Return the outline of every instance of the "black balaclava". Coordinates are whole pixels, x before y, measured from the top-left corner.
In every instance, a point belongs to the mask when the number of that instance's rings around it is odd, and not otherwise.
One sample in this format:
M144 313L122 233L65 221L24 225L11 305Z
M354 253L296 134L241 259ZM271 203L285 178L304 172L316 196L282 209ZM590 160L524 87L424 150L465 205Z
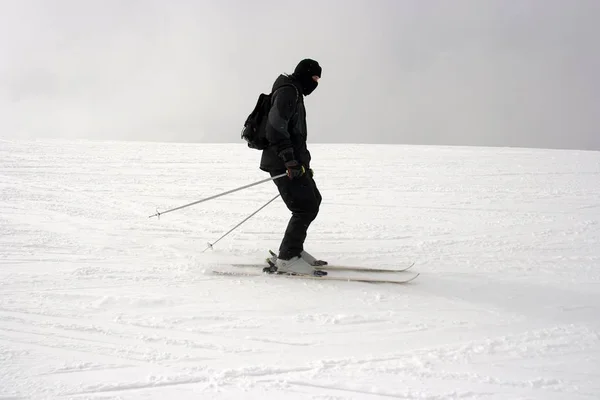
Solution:
M303 95L308 95L314 91L317 87L319 83L312 79L312 76L317 76L321 77L322 69L318 62L314 60L310 59L304 59L299 62L294 71L292 75L300 84L303 90Z

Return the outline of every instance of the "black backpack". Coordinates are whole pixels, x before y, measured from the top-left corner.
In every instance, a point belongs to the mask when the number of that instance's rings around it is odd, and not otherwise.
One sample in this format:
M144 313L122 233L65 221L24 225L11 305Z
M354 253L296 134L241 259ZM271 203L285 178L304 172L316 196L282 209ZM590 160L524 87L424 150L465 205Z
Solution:
M261 150L265 149L270 146L268 140L266 137L266 126L269 112L272 106L272 99L273 93L267 94L261 93L254 108L245 121L241 134L241 138L245 140L250 148ZM286 86L294 86L298 96L298 89L293 85L283 85Z

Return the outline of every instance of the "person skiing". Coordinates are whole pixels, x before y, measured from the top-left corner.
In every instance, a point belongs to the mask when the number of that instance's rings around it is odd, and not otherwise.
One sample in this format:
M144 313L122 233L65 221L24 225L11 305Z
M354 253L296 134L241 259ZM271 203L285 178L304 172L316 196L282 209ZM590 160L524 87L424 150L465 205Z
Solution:
M310 167L311 155L307 147L307 135L306 112L304 104L304 97L310 95L317 87L323 70L317 61L308 58L300 61L291 75L281 73L275 80L272 87L272 103L268 116L265 135L270 145L261 153L260 169L267 172L272 176L286 173L288 176L274 180L282 199L292 214L280 245L278 255L274 255L270 260L271 267L265 268L265 272L276 273L308 274L318 276L326 275L325 271L316 270L315 266L327 264L326 262L317 260L303 249L309 227L318 214L322 198L316 184Z

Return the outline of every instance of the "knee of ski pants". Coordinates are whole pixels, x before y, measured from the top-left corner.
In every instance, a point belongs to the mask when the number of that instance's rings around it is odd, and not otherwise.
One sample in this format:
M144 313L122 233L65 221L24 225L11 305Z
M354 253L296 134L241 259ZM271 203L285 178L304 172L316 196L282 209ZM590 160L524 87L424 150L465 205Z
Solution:
M305 208L307 214L310 214L316 216L319 212L321 201L322 200L319 192L313 183L312 188L310 184L305 187L306 193L303 200L304 200L303 208Z
M305 212L306 218L311 221L313 221L317 216L319 212L320 208L320 202L317 198L315 202L308 207L307 208Z
M293 214L305 221L309 223L313 221L317 216L319 212L319 202L314 199L296 199L291 201L288 207Z
M317 208L309 210L306 213L306 219L312 222L314 220L315 220L318 214L319 210L318 206Z
M314 219L318 213L320 208L319 203L316 199L292 199L289 205L289 209L296 214L301 215L306 219Z
M317 200L318 208L319 208L322 202L322 197L319 191L318 190L317 188L315 191L315 193Z

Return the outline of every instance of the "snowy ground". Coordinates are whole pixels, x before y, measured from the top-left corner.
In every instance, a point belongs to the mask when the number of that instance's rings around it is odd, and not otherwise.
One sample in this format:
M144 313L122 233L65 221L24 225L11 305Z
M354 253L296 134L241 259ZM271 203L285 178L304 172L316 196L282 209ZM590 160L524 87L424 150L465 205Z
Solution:
M269 248L276 250L289 214L279 199L205 253L204 248L276 194L271 182L155 218L147 216L267 177L257 169L259 153L243 146L59 141L31 142L0 141L0 399L306 399L325 400L358 399L600 399L600 152L400 146L313 145L314 169L324 200L319 217L309 232L308 251L332 262L389 267L414 261L421 277L407 285L307 281L265 276L235 278L210 275L208 271L220 263L261 261Z

